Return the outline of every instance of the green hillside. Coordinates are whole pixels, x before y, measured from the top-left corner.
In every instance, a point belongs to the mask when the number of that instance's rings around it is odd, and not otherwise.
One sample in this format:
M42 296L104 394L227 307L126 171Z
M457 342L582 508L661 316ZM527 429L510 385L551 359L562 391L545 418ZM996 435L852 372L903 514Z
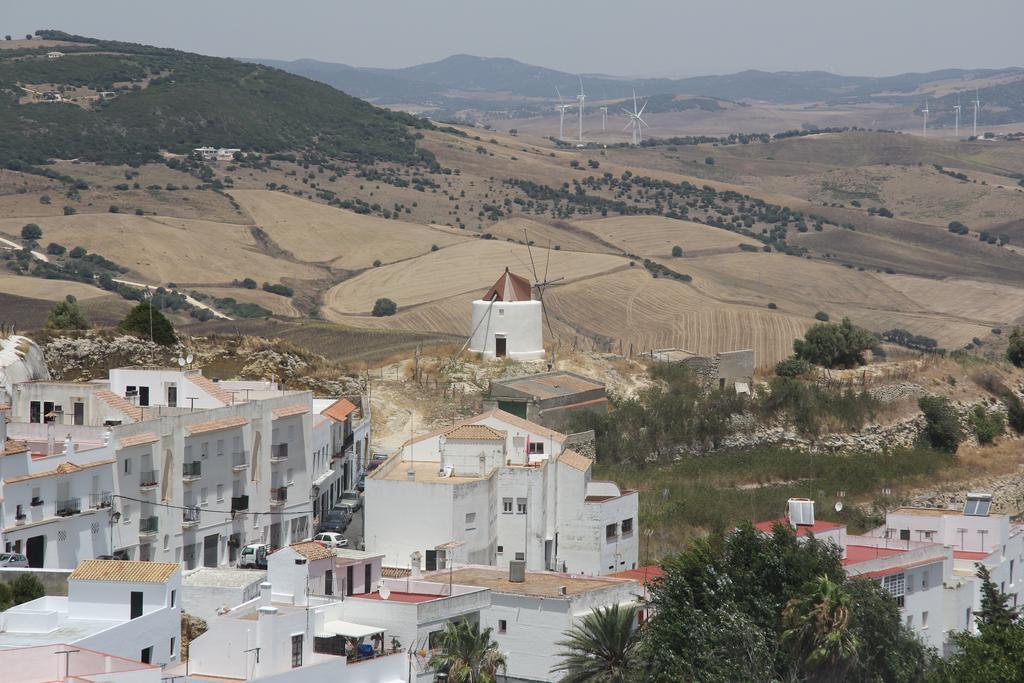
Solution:
M142 45L98 40L51 31L38 31L43 38L73 41L79 45L61 48L64 58L46 59L46 49L0 51L0 165L39 164L53 158L72 158L111 163L138 163L160 159L161 149L180 154L202 145L232 147L261 152L306 151L363 162L379 160L410 162L420 159L411 127L428 127L427 121L380 109L326 85L265 66ZM90 88L86 93L115 92L111 99L95 99L83 105L60 102L43 102L28 92L40 87Z

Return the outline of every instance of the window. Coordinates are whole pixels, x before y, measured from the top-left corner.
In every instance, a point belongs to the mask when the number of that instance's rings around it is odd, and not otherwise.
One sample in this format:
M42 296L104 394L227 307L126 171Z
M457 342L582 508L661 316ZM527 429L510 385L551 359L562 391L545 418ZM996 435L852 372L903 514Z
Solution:
M126 458L124 462L124 474L128 476L131 472L131 462L130 458Z
M925 630L928 626L928 621L929 611L923 611L921 615L921 628Z
M909 629L913 628L913 615L909 613L906 617L906 627Z
M517 514L523 515L527 513L527 498L517 498Z
M906 541L910 540L910 529L900 529L899 532L899 539Z
M170 595L170 608L174 608L176 604L176 590L171 590Z
M152 662L152 658L153 646L142 649L140 655L140 660L142 663L149 664Z
M176 642L176 638L172 636L170 639L169 658L174 659L176 655L175 648Z
M507 621L502 619L503 620L498 620L498 633L503 633L501 634L507 633Z
M35 423L42 423L42 406L40 401L30 401L30 422Z
M618 526L615 522L606 526L606 539L611 540L617 538L618 532Z
M286 471L286 484L289 485L293 483L293 478L294 472L293 468L288 468Z
M466 513L465 518L465 523L468 525L473 524L475 521L475 513Z
M208 457L209 447L209 442L202 442L200 452L201 450L201 458L205 459Z
M503 308L499 308L498 311L498 313L499 317L504 316L504 312L505 312Z
M623 536L627 536L632 534L633 528L633 521L631 517L622 521L621 526L621 532Z
M302 666L303 634L297 634L291 636L291 660L292 668L297 668Z
M513 510L513 500L511 497L503 498L503 514L512 514Z
M902 608L905 603L905 594L906 590L905 579L905 574L901 573L890 575L883 577L883 586L896 600L898 606Z
M122 522L126 523L131 521L131 514L132 510L131 505L126 503L123 507L122 514Z
M208 505L208 489L205 487L201 488L199 505L203 506Z
M929 574L930 574L929 570L925 569L922 573L922 577L921 586L922 590L927 590L929 587Z
M520 561L524 561L525 559L525 553L523 552L516 552L515 555L515 560Z
M224 498L223 493L223 484L216 484L216 497L218 502L223 502Z
M539 441L535 442L531 441L528 445L528 454L544 454L544 443Z
M502 545L498 545L497 548L497 554L503 554L503 547Z
M972 614L972 608L968 607L965 612L965 630L971 630Z
M141 617L143 613L143 593L140 591L130 591L130 618L133 619Z
M221 457L224 453L224 439L217 439L217 455Z

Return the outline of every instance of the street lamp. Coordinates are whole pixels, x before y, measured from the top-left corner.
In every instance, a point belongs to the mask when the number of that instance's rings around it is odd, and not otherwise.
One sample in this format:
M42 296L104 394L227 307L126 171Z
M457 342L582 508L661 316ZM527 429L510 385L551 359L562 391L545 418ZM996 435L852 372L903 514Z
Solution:
M110 554L113 555L113 526L118 523L121 518L121 513L118 511L112 511L109 517L110 539Z

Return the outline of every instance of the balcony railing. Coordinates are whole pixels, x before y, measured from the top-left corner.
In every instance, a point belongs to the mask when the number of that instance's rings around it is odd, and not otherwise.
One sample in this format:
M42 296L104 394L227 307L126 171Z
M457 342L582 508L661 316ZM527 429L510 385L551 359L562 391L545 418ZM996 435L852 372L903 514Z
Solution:
M287 499L287 487L277 487L270 490L270 505L281 505L285 503Z
M232 469L237 472L245 469L248 465L248 459L246 451L233 452L232 463Z
M201 476L201 461L195 461L193 462L186 462L182 464L183 472L183 481L193 481L198 480Z
M151 470L149 471L144 471L140 472L140 477L139 482L140 488L145 490L152 489L157 487L157 470Z
M231 511L234 512L248 510L249 504L249 495L232 496L231 503Z
M64 517L80 513L81 512L80 499L78 498L70 498L70 499L59 501L56 504L55 512L56 516Z
M182 509L182 525L185 527L191 527L197 525L200 519L200 508L195 506L189 506Z
M286 443L271 445L271 457L270 455L271 462L280 462L288 458L288 444Z
M27 515L25 513L15 514L15 525L23 525L27 519Z
M99 493L94 493L90 495L90 507L94 509L110 508L112 504L112 492L101 492Z
M139 522L139 535L152 535L158 533L159 521L157 516L142 517Z

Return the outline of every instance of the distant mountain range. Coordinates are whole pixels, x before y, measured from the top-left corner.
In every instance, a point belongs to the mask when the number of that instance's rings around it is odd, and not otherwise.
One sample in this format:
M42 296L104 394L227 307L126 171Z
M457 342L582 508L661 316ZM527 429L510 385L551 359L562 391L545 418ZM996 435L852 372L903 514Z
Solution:
M385 105L417 106L443 111L464 108L501 108L529 106L529 99L554 100L557 87L565 98L572 98L578 90L580 76L504 58L490 58L459 54L431 63L395 69L365 68L310 60L282 61L259 59L251 60L329 84L350 94ZM844 76L821 71L785 72L745 71L733 74L674 79L662 78L629 79L599 74L583 74L584 89L591 100L623 99L631 96L633 89L646 97L657 95L686 95L733 101L759 101L780 104L813 102L860 103L883 97L885 102L908 103L921 99L928 88L942 86L955 89L955 81L963 81L966 89L979 81L992 83L995 91L1015 91L1024 97L1024 68L998 69L951 69L883 77ZM998 92L999 99L1023 100L1012 93ZM987 87L982 88L983 102Z

